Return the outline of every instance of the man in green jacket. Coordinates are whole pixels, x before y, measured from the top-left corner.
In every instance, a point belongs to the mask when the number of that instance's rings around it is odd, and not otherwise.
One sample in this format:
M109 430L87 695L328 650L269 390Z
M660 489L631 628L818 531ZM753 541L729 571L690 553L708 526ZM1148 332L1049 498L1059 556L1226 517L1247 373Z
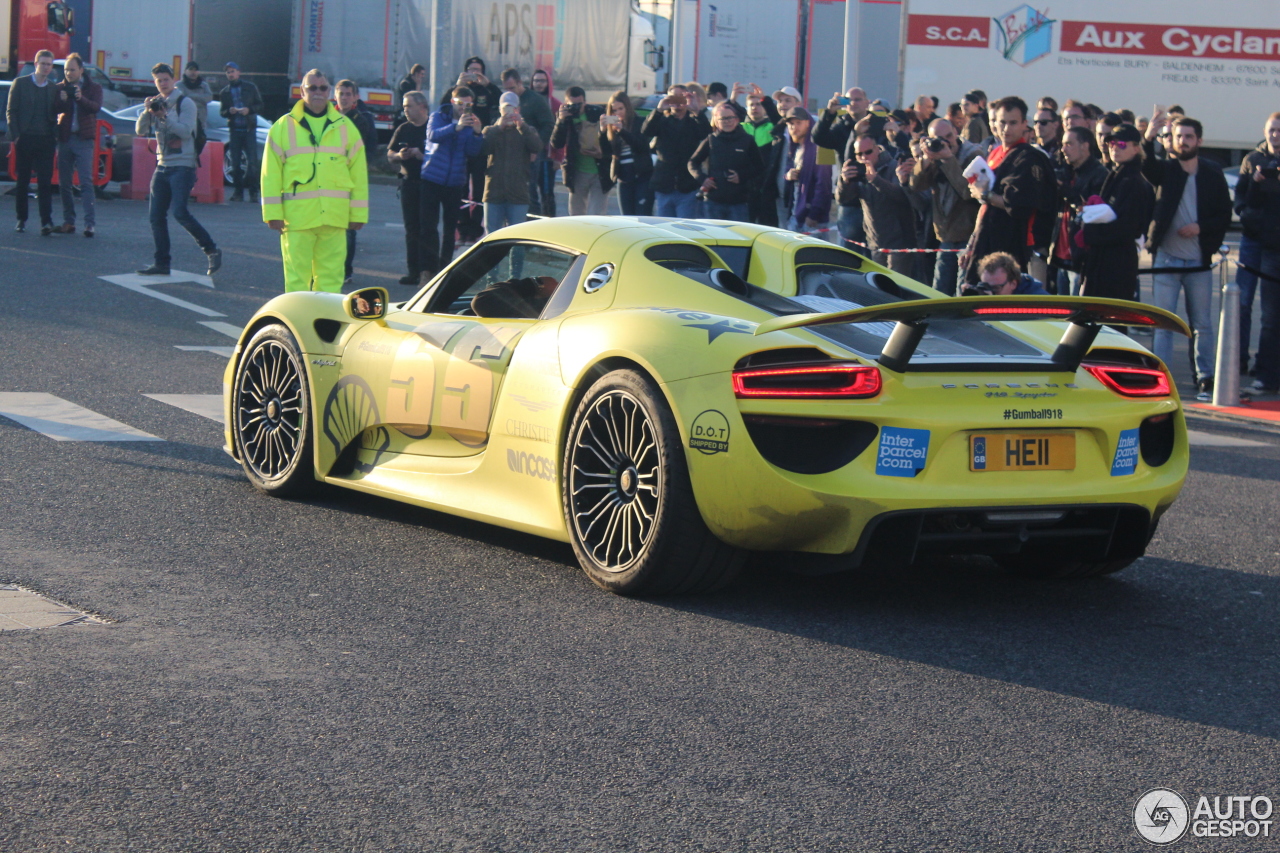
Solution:
M519 96L513 92L506 92L500 97L499 106L500 117L496 123L483 129L482 155L486 162L486 177L483 197L486 229L490 234L507 225L513 225L524 221L530 204L528 168L545 146L538 132L522 116Z

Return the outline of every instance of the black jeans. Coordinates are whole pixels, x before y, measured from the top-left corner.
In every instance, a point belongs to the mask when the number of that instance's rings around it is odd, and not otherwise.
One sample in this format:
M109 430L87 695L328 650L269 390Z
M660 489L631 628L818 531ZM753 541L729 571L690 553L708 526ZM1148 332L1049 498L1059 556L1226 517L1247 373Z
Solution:
M422 271L432 275L438 272L452 260L455 241L455 230L465 186L446 186L420 179L420 218L419 225L421 237L420 252Z
M228 155L231 159L233 186L238 193L247 189L254 194L258 193L260 168L258 158L256 129L233 129L229 131Z
M344 267L344 279L350 279L353 275L353 266L357 245L356 231L349 228L346 232L346 253Z
M215 250L216 246L208 233L188 210L188 200L196 179L195 167L161 167L156 169L153 175L150 188L150 220L155 246L155 261L158 266L169 268L171 262L170 243L167 222L167 214L171 207L176 221L192 236L203 251L207 254Z
M52 180L56 142L53 136L36 136L24 135L15 142L16 154L16 179L15 200L17 221L26 222L29 212L29 193L31 174L34 169L37 183L38 207L42 226L52 226Z
M421 226L422 217L421 204L421 179L401 179L399 194L405 231L407 269L409 276L415 280L419 278L424 269L425 244Z

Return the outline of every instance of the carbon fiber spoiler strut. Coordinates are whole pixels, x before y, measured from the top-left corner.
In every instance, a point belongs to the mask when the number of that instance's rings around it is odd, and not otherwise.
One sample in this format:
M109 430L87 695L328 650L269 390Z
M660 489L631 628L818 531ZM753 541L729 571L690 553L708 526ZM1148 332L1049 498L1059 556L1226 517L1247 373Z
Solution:
M757 336L780 330L820 325L850 323L893 322L897 324L883 348L878 361L885 369L904 372L932 320L968 320L1009 322L1053 320L1065 322L1067 327L1052 357L1055 366L1064 371L1075 372L1103 325L1143 327L1171 331L1190 337L1192 332L1179 316L1156 307L1126 300L1082 297L1030 296L977 296L932 298L897 302L830 313L784 315L761 323L753 333Z

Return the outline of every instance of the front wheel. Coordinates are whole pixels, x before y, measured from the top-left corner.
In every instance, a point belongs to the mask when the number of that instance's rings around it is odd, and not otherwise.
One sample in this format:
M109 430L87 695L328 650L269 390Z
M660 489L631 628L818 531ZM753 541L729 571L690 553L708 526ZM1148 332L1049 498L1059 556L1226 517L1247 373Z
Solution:
M246 476L255 487L268 494L283 497L302 494L315 488L316 484L312 462L314 442L310 396L300 348L290 331L281 325L271 325L260 330L250 341L237 368L235 379L232 435Z
M733 580L742 566L744 553L719 541L705 526L695 501L677 424L661 392L649 378L633 370L618 370L605 375L589 389L575 412L565 445L562 493L564 510L573 548L586 574L601 588L625 595L708 592L723 587Z

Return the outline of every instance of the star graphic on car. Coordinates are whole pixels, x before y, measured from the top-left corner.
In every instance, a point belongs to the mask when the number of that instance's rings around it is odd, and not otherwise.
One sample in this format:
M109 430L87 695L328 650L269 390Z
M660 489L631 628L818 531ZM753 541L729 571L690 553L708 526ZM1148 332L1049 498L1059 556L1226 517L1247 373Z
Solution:
M715 323L703 323L687 324L685 328L694 328L706 330L708 337L708 344L712 343L719 335L728 333L751 334L751 329L744 324L732 322L728 320L722 320Z

